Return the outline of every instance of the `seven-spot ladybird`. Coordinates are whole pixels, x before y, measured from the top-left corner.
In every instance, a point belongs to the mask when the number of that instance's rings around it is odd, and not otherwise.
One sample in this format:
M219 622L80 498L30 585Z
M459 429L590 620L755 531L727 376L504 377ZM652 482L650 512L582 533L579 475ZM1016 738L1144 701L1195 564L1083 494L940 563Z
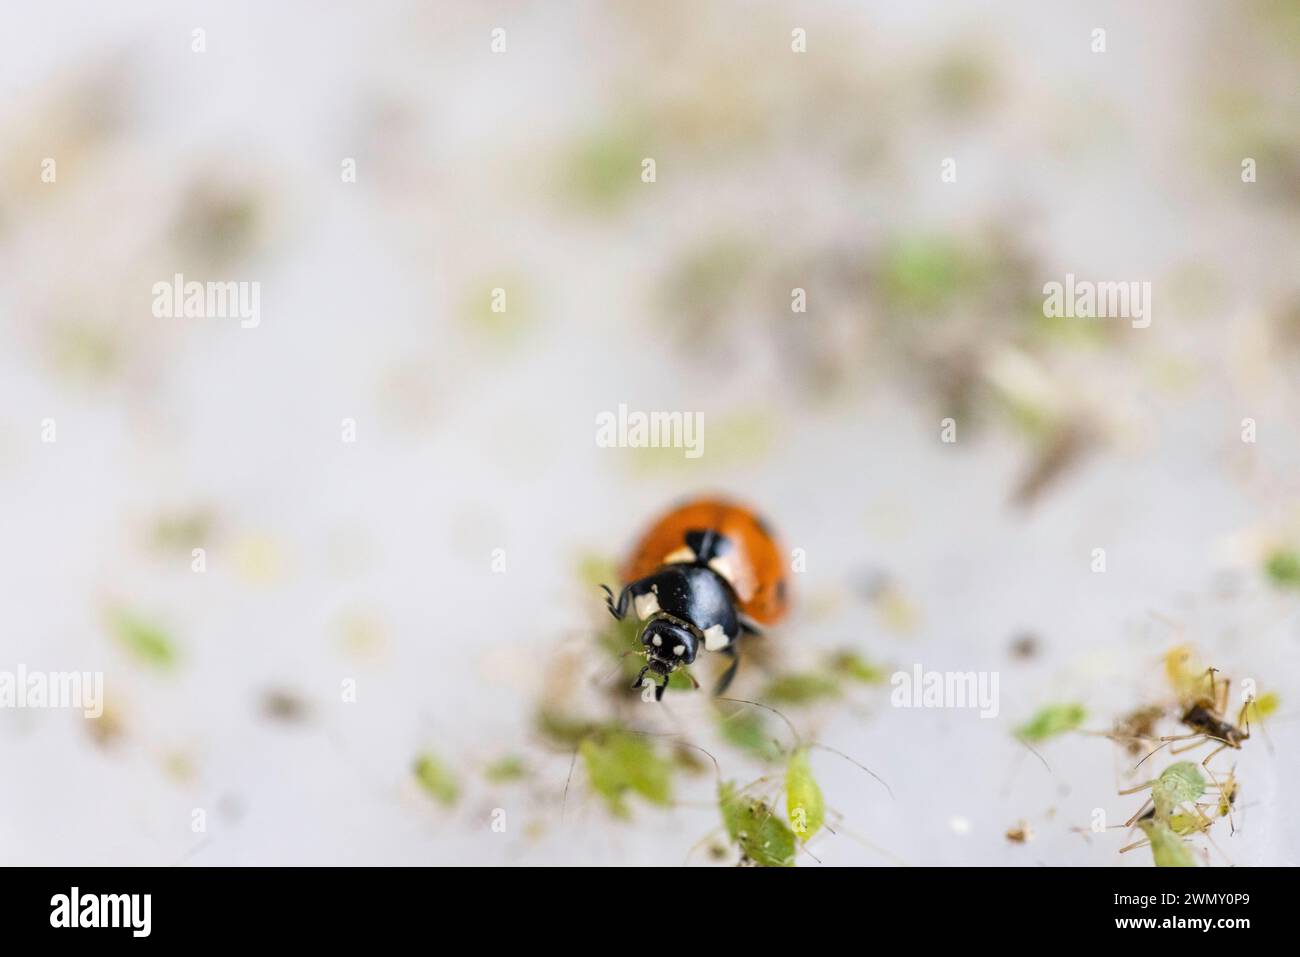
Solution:
M728 654L732 661L713 692L720 695L731 682L739 663L737 642L742 634L762 635L761 626L774 624L785 615L790 602L782 552L769 526L750 509L723 500L703 498L686 502L662 516L642 537L620 573L625 584L617 597L604 585L608 607L615 618L622 621L630 607L644 624L639 636L648 660L632 687L640 688L648 670L664 678L654 693L660 699L675 668L693 663L700 649Z

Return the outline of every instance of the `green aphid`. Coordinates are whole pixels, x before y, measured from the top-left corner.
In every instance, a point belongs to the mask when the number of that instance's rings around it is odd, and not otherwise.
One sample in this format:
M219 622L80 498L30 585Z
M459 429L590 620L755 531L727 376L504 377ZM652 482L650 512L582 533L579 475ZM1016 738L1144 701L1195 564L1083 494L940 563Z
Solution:
M1269 578L1277 585L1287 587L1300 587L1300 551L1287 549L1272 552L1266 559L1264 569Z
M800 840L807 842L823 825L825 818L825 806L822 792L811 771L808 747L799 747L792 752L786 774L786 789L787 812L791 827Z
M1152 799L1158 816L1163 819L1168 818L1176 807L1185 803L1197 801L1206 791L1206 783L1198 767L1192 762L1183 761L1173 764L1166 768L1152 784Z
M873 664L857 653L851 650L843 650L835 654L829 661L829 669L837 675L866 684L884 684L889 676L885 670Z
M697 686L692 679L688 668L684 666L680 666L669 676L668 683L669 690L693 691ZM629 659L635 662L638 659Z
M516 755L507 755L489 765L484 771L484 775L489 782L496 784L506 784L526 778L529 773L528 767L522 758Z
M837 697L840 693L839 683L832 677L816 672L786 674L771 681L764 691L762 697L768 701L796 705L804 705L829 698Z
M1043 741L1078 728L1086 718L1086 710L1081 704L1071 703L1062 705L1052 705L1042 708L1026 723L1015 730L1015 735L1025 741L1032 742Z
M768 729L767 724L762 715L750 710L737 710L722 714L719 725L722 735L728 742L762 760L768 762L777 760L782 754L781 748Z
M626 801L628 793L637 794L654 804L666 805L671 802L673 761L660 755L645 736L616 732L606 732L586 737L578 747L584 761L592 788L605 799L612 813L620 817L628 817L631 813Z
M747 859L758 866L771 867L790 867L795 865L796 843L795 835L765 802L738 793L734 783L722 781L719 785L719 806L726 830L732 842L738 844Z
M1184 811L1177 811L1170 815L1167 821L1167 825L1172 832L1181 837L1197 833L1207 829L1211 820L1202 815Z
M161 668L168 668L176 662L177 654L173 640L163 629L127 612L119 610L111 613L110 626L114 637L131 653L140 660Z
M425 793L443 805L450 806L456 803L460 793L459 785L449 770L431 754L425 753L418 756L413 766L413 772L417 782Z
M1191 850L1171 829L1168 825L1158 819L1150 818L1138 822L1138 826L1142 829L1150 842L1154 861L1156 867L1197 867L1195 858Z

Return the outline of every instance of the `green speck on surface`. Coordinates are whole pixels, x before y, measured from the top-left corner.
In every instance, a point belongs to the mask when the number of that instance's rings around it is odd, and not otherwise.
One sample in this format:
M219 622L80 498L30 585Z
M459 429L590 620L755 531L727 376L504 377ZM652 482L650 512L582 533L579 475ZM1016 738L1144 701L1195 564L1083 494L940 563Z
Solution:
M120 369L122 362L121 345L112 326L103 326L89 322L68 322L55 325L52 332L54 357L59 369L79 378L90 381L104 381L110 379Z
M765 802L738 794L735 784L723 781L719 786L719 806L726 830L732 842L738 844L745 855L757 865L768 867L789 867L795 864L796 843L794 834Z
M507 755L492 763L485 769L484 774L488 781L495 784L503 784L520 780L528 776L528 767L522 758L516 755Z
M645 657L641 653L642 647L636 638L641 623L630 614L621 621L616 621L602 611L605 615L605 624L597 637L598 644L607 651L613 662L618 662L623 679L629 685L645 662ZM630 651L637 654L625 654ZM600 597L603 604L603 593Z
M791 755L787 769L786 782L787 814L793 831L805 843L822 827L825 817L825 808L823 794L811 771L808 747L798 747Z
M600 585L606 585L618 595L619 577L616 562L607 555L595 553L585 553L577 559L577 576L581 584L592 589L603 600L603 594L600 590Z
M840 691L838 683L832 678L815 672L786 674L776 678L768 684L762 696L765 700L794 705L803 705L838 696Z
M1039 742L1075 729L1086 719L1086 709L1080 704L1072 703L1061 705L1053 705L1045 707L1038 711L1030 721L1016 729L1015 735L1028 742Z
M567 153L563 167L568 193L576 204L596 212L610 213L627 200L634 189L643 185L641 178L644 155L633 133L627 129L611 128L590 133L577 141Z
M853 650L843 650L835 654L829 661L829 668L833 673L862 683L873 684L884 684L888 676L886 671L870 662Z
M1270 554L1265 563L1265 571L1268 577L1277 585L1287 587L1300 587L1300 551L1292 550L1277 550Z
M777 426L776 415L766 408L754 408L733 413L717 420L708 419L700 431L692 421L688 435L687 422L683 419L680 431L674 421L668 428L670 441L666 444L648 445L630 449L629 464L639 474L656 474L693 471L704 468L714 471L738 467L765 459L776 444ZM694 454L692 446L702 454L692 458L687 453Z
M592 788L605 799L612 813L620 817L631 816L626 799L628 793L637 794L654 804L667 805L671 800L671 781L673 762L659 754L651 743L641 736L617 732L608 732L586 737L578 747L584 761Z
M136 658L160 668L168 668L176 663L177 654L173 640L163 629L131 613L119 610L112 613L110 624L113 636Z
M468 288L464 294L462 314L474 331L503 345L511 345L523 336L530 324L530 293L525 282L513 277L505 276L497 278L484 279Z
M535 723L537 731L543 736L555 744L571 747L576 745L588 736L601 730L599 725L592 721L573 717L548 708L543 708L536 714Z
M413 772L417 781L424 792L445 806L453 805L459 797L459 787L453 775L432 755L425 753L416 758L413 768Z
M724 739L734 746L764 761L774 761L781 756L781 750L778 744L768 730L766 720L754 710L744 709L721 714L719 728Z
M882 264L882 289L890 306L915 312L928 312L938 310L948 305L964 290L980 278L981 271L968 252L949 239L913 237L894 242L885 252Z

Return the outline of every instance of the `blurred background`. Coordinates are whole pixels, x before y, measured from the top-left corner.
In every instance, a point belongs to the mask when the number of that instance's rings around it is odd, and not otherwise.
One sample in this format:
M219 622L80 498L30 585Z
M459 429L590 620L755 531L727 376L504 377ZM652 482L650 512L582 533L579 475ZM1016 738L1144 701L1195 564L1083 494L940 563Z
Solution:
M47 3L9 9L0 43L0 588L0 668L103 671L106 711L0 710L0 862L7 864L663 864L735 862L719 827L714 766L741 784L781 771L770 740L791 735L773 715L721 729L701 694L671 692L656 711L626 692L598 588L647 522L681 495L718 490L756 504L804 561L792 614L743 668L733 693L774 703L800 730L870 766L894 793L825 752L813 764L837 824L798 863L1150 865L1149 852L1119 853L1125 832L1085 833L1099 807L1117 825L1137 808L1125 748L1079 732L1024 748L1012 733L1042 708L1079 702L1095 732L1169 692L1163 656L1178 640L1280 704L1238 756L1236 834L1216 823L1209 862L1295 864L1300 625L1300 271L1300 5L1291 0L1125 4L787 2L378 3L361 10L307 3ZM913 668L998 672L1001 713L891 708L887 674ZM1152 283L1151 321L1044 318L1043 286L1066 277ZM155 317L152 287L175 276L260 283L261 320ZM595 418L619 407L703 414L704 451L599 447ZM609 721L637 728L666 785L610 794L575 747Z

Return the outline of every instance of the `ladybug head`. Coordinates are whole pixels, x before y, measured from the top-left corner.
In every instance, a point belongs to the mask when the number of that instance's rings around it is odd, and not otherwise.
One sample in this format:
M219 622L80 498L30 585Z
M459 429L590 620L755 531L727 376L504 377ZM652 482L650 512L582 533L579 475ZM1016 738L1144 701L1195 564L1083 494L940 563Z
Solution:
M663 618L658 618L650 621L642 632L641 639L647 658L647 665L641 669L633 688L641 687L646 672L651 671L663 678L663 682L656 688L656 700L661 699L670 674L679 666L692 663L697 655L698 640L692 631L683 625Z

